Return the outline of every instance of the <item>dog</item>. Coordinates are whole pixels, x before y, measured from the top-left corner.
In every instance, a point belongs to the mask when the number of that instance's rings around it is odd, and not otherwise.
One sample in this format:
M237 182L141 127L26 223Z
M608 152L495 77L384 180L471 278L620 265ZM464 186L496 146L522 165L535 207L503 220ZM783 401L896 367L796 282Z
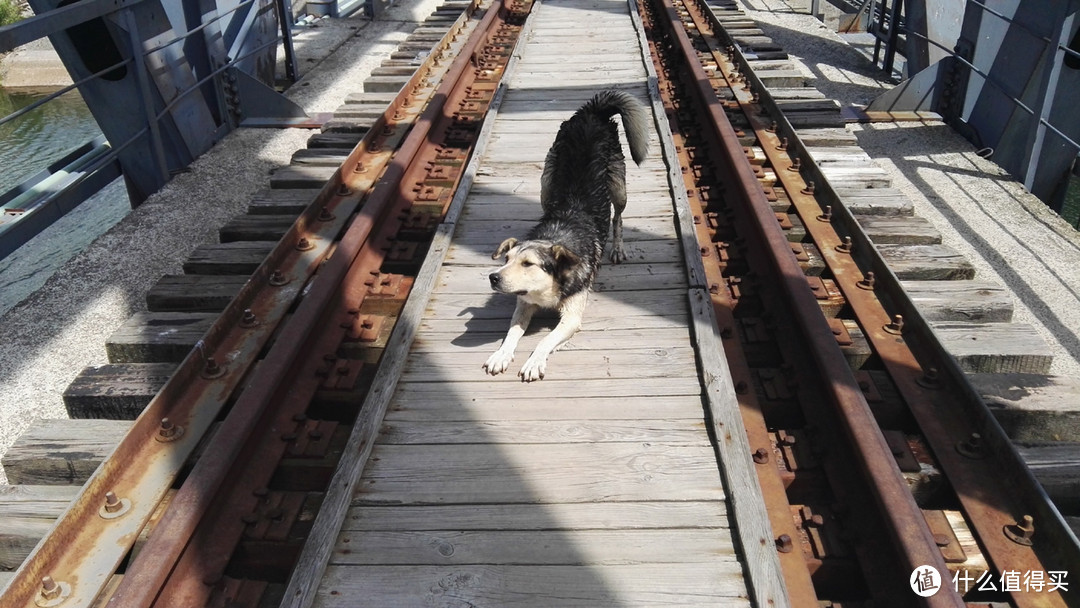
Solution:
M620 115L633 160L640 166L648 152L648 115L644 107L630 94L616 90L606 90L597 94L561 125L555 140L546 157L541 179L541 203L543 216L522 241L509 237L499 245L491 257L497 261L505 256L505 264L489 275L491 287L496 292L518 296L508 333L500 346L482 366L488 374L498 375L510 367L519 340L525 332L535 312L541 309L556 309L559 313L559 322L552 332L543 338L518 373L523 382L532 382L544 378L548 356L573 336L580 327L589 291L603 256L610 222L613 248L610 257L612 263L622 263L626 258L622 241L622 214L626 204L625 163L613 116Z

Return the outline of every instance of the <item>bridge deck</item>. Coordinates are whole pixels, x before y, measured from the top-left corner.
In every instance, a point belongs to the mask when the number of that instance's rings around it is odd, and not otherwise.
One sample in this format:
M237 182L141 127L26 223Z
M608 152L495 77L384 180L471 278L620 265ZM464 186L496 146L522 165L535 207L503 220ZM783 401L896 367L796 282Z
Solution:
M514 298L491 293L486 276L494 266L489 254L504 237L521 236L539 217L539 178L543 161L560 123L596 91L614 85L630 91L648 104L647 78L627 4L620 0L550 0L535 8L533 31L513 74L474 182L376 444L362 476L318 594L318 606L352 606L358 597L373 606L422 605L450 601L479 605L745 605L747 590L732 538L716 453L708 435L688 311L686 272L676 231L666 167L654 132L648 160L639 168L628 162L628 204L624 227L629 262L601 268L581 331L548 361L547 380L525 385L514 375L534 345L554 326L555 318L535 319L510 370L498 377L488 377L480 367L507 331Z

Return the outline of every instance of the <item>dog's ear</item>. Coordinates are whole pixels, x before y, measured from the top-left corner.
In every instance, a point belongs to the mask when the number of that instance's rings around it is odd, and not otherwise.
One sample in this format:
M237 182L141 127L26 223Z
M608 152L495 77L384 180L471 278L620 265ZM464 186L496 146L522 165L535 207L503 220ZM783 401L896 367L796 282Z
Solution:
M557 244L552 246L552 253L558 267L564 269L575 266L581 261L579 256L570 250L560 245Z
M511 237L503 241L498 247L491 257L496 260L503 256L512 248L517 244L517 239Z

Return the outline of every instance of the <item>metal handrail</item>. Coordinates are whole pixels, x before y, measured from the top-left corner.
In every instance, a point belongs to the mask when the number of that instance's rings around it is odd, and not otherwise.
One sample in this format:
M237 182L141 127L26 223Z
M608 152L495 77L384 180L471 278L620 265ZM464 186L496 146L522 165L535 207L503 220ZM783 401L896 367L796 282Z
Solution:
M197 26L149 48L143 47L135 29L133 8L145 0L84 0L43 13L0 28L0 52L5 52L32 41L65 31L69 28L111 15L117 15L131 35L128 41L133 56L115 63L58 90L18 110L0 118L0 126L13 122L40 108L46 104L121 67L130 66L137 72L141 72L146 58L177 43L188 39L228 16L253 4L255 0L243 0L235 6L213 16ZM161 183L169 180L170 174L158 126L168 113L193 92L200 91L205 84L242 61L279 43L285 46L286 77L293 81L297 79L289 29L292 24L282 21L280 30L275 38L238 57L227 57L227 62L219 66L190 86L179 91L157 112L152 111L152 98L149 81L139 74L138 88L142 91L142 104L145 110L147 125L124 142L115 142L108 153L97 158L90 166L94 170L99 170L118 160L120 153L142 138L149 136ZM279 21L292 17L288 0L275 0ZM63 188L64 193L78 187L93 172L89 172L69 183Z

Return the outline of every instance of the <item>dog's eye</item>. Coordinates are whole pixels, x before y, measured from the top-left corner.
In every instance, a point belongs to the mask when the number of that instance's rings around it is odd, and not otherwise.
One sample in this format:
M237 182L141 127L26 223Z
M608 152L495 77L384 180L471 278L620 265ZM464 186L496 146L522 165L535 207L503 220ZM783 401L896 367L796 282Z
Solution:
M523 267L529 267L534 266L534 263L530 261L523 261L522 264Z

